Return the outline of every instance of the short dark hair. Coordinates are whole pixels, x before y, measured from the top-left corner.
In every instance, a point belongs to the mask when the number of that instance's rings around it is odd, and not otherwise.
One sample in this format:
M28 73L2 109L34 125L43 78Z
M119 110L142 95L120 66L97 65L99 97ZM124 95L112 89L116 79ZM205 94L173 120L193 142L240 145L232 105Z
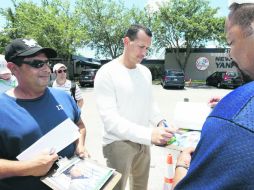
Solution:
M135 40L137 38L137 34L139 30L143 30L149 37L152 37L152 33L150 29L144 26L138 24L134 24L130 26L126 33L124 37L129 37L131 41Z
M233 25L238 25L242 28L245 33L246 36L252 35L254 31L251 25L251 24L254 20L254 3L244 3L240 4L236 3L233 3L229 8L230 12L228 18Z

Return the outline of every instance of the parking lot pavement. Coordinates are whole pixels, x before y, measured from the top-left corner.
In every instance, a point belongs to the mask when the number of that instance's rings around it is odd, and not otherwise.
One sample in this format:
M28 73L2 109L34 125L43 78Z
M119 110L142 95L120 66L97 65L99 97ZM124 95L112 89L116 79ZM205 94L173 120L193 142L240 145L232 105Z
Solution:
M222 97L229 93L232 89L219 89L211 87L201 86L186 87L182 90L174 89L164 89L159 85L153 85L154 97L160 109L162 114L169 123L173 120L173 115L175 107L177 102L182 101L186 98L188 98L190 102L207 102L209 98L216 95ZM105 160L102 154L102 123L99 117L94 97L94 93L93 88L80 88L84 96L84 106L82 110L82 117L86 125L87 131L86 145L93 159L97 160L100 163L105 164ZM149 186L148 189L151 190L163 190L163 178L165 173L166 167L166 157L168 153L171 153L175 160L179 152L161 147L155 146L151 146L151 156L152 156L150 168Z

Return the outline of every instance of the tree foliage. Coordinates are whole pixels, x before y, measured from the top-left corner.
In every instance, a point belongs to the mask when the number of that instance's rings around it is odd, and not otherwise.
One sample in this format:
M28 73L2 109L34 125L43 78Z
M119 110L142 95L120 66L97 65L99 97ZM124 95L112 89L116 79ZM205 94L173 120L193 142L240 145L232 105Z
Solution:
M223 36L224 20L226 19L216 17L217 9L210 8L208 1L204 0L170 0L161 7L158 12L155 13L153 19L153 29L155 32L155 43L157 48L170 48L175 54L176 60L180 68L184 70L191 52L192 48L200 47L204 47L207 42L211 40L215 40L222 41ZM186 49L184 57L180 57L180 48L184 48Z
M78 11L82 22L83 28L86 28L90 41L89 46L93 49L95 49L98 57L102 56L110 58L114 58L121 54L123 49L123 44L122 39L125 32L128 27L132 24L141 22L144 23L145 17L144 12L134 7L127 9L122 1L118 2L111 0L78 0Z
M47 0L41 0L41 5L36 4L31 1L22 1L18 3L13 1L15 10L13 12L10 8L4 11L2 10L7 20L7 25L4 30L8 35L12 39L16 38L25 37L33 38L37 40L40 45L47 47L51 47L57 49L59 56L65 58L69 59L71 54L75 52L78 47L82 47L86 42L86 35L85 31L80 29L79 25L80 21L75 12L71 12L70 4L68 1L54 0L51 1Z
M4 46L12 39L22 37L30 37L36 39L42 46L56 48L60 57L69 59L71 54L75 54L78 49L88 46L95 50L98 58L114 58L118 56L122 53L123 47L122 38L128 27L132 24L137 23L145 25L152 28L154 39L154 43L153 47L157 47L157 49L166 48L174 48L176 54L176 58L181 68L185 68L189 55L191 52L191 48L205 46L206 42L212 40L223 42L224 34L224 18L215 17L217 10L210 8L207 0L170 0L156 12L152 13L145 9L141 10L133 6L132 8L125 8L123 0L46 0L41 0L40 4L36 4L31 0L12 0L13 8L4 9L0 9L0 14L6 18L6 25L0 34L0 51L2 51ZM184 60L180 59L179 54L179 48L186 48L186 52Z

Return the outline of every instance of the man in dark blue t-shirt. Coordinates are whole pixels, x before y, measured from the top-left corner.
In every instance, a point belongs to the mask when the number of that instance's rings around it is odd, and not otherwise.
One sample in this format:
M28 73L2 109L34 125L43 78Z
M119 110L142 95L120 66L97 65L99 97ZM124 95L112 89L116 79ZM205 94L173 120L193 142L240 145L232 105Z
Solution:
M251 82L233 91L225 97L217 104L212 112L208 117L203 127L200 141L195 151L190 148L183 151L179 157L176 166L174 182L175 189L184 190L197 190L204 189L209 190L254 189L254 153L253 149L254 145L254 82ZM230 12L226 22L226 35L228 43L231 47L230 54L231 58L235 61L243 72L254 79L254 0L234 0L230 7Z
M18 80L18 86L0 95L0 114L1 116L0 129L0 190L16 189L21 190L46 190L51 189L40 181L40 177L48 173L52 166L59 156L66 157L70 157L76 154L81 157L86 157L88 154L84 146L85 142L86 128L80 116L80 110L72 97L65 92L47 87L50 73L49 63L49 59L57 56L56 51L50 48L42 48L37 42L32 39L15 39L5 48L5 58L8 63L8 67ZM19 161L15 158L27 148L48 132L68 118L70 118L79 128L80 136L78 140L65 148L57 154L53 152L45 152L29 160ZM60 135L55 138L61 138Z

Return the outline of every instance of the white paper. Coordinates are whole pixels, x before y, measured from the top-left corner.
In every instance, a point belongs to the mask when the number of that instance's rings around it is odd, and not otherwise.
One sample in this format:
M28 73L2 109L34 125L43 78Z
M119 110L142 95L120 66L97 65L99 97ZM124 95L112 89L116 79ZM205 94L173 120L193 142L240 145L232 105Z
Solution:
M179 128L195 130L201 130L204 123L207 117L211 111L211 109L208 105L207 103L187 102L178 102L176 105L175 111L174 114L174 124Z
M56 153L57 153L79 138L80 134L79 129L72 120L68 118L50 131L38 140L24 151L20 154L17 157L18 160L28 160L33 158L33 157L46 151L49 152L53 149Z

